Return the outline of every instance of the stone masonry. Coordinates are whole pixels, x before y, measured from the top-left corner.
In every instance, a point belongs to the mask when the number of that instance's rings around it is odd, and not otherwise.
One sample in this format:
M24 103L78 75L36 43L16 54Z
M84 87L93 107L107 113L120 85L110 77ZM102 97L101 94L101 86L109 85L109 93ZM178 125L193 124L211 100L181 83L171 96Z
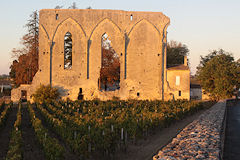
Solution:
M91 100L97 98L103 100L107 100L117 96L121 99L137 99L141 100L146 99L152 100L157 99L167 99L171 98L171 90L168 89L167 80L166 58L167 28L170 23L170 19L160 12L138 12L114 10L71 9L44 9L40 11L39 17L39 69L30 85L22 85L18 88L12 90L11 100L18 101L21 97L21 93L23 90L27 91L27 99L32 100L31 96L41 83L45 85L49 84L60 89L62 97L76 100L80 89L85 100ZM99 90L99 81L101 65L101 36L106 33L111 37L111 44L118 55L120 60L120 89L113 91L103 91ZM64 69L64 36L69 32L72 36L72 65L71 69ZM182 94L182 98L189 99L190 94ZM181 83L184 84L184 79L181 79ZM191 92L187 89L182 92ZM173 75L173 80L176 78ZM188 82L184 85L189 85Z
M160 150L158 154L153 157L153 160L206 160L204 159L216 160L221 159L222 145L222 141L221 137L223 126L224 117L226 106L226 101L220 101L212 107L205 112L197 119L184 128L170 143Z

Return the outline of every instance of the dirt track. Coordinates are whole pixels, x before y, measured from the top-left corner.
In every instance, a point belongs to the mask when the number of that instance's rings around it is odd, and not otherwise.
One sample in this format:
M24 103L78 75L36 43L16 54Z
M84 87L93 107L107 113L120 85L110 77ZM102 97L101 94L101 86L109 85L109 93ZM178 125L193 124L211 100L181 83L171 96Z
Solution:
M6 122L6 126L2 128L1 127L0 134L0 157L1 159L5 159L6 154L7 154L9 142L10 140L10 134L16 119L17 109L17 108L15 105L10 112L9 116L8 117Z
M31 125L29 111L28 113L27 106L25 105L23 105L22 110L22 118L21 127L22 131L23 145L23 159L26 160L43 160L44 158L44 154L40 147L39 146L36 139L34 130Z
M156 154L157 154L159 150L167 144L187 125L200 116L206 110L202 110L192 115L187 117L182 120L177 121L173 124L167 128L162 128L164 129L159 130L153 135L149 136L148 139L139 141L137 145L129 145L128 148L127 153L119 152L115 155L114 160L152 160L152 157Z

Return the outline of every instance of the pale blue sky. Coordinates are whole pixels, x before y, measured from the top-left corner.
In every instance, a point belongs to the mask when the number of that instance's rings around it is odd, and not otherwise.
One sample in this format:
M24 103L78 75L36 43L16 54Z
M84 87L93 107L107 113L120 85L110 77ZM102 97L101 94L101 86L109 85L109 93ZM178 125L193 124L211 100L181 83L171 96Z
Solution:
M222 48L227 51L232 52L236 60L240 57L240 0L144 0L117 0L119 1L111 0L1 0L0 5L0 45L1 43L0 50L0 74L8 74L10 65L12 60L10 56L10 53L12 49L20 46L19 42L21 37L26 33L24 26L27 22L32 11L42 9L53 8L58 5L63 5L65 9L70 6L73 2L76 2L78 8L85 8L90 6L94 9L113 9L139 11L151 11L162 12L171 19L171 24L168 29L168 41L175 40L186 44L190 50L190 55L191 71L194 73L198 64L200 59L200 55L204 55L208 54L210 50Z

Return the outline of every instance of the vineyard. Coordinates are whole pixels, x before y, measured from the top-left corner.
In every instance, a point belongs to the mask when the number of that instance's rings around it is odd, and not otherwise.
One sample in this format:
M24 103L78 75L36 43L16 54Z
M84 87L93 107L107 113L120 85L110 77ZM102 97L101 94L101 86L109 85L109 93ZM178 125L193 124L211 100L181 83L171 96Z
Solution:
M0 109L0 156L4 159L47 159L51 160L58 159L112 159L117 151L126 151L129 145L133 145L139 140L144 139L153 134L155 130L169 126L173 122L183 118L196 112L201 109L210 107L215 102L206 102L186 101L182 100L165 102L161 101L138 101L134 100L126 101L100 101L96 100L90 101L55 101L49 104L32 104L28 103L23 105L21 103L17 104L1 104Z

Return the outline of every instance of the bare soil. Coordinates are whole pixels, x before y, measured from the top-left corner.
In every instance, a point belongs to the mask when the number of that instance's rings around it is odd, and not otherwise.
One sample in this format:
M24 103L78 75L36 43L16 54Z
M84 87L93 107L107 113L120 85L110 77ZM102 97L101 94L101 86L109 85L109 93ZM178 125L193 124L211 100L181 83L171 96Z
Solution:
M10 114L9 114L6 122L6 126L0 129L0 158L1 160L5 159L8 149L8 147L10 139L10 134L16 119L17 109L16 105L15 107L14 105Z
M32 127L30 119L30 116L26 105L23 105L22 110L22 120L21 125L22 135L23 143L22 147L23 151L23 159L26 160L44 160L44 154L37 141L34 130Z

